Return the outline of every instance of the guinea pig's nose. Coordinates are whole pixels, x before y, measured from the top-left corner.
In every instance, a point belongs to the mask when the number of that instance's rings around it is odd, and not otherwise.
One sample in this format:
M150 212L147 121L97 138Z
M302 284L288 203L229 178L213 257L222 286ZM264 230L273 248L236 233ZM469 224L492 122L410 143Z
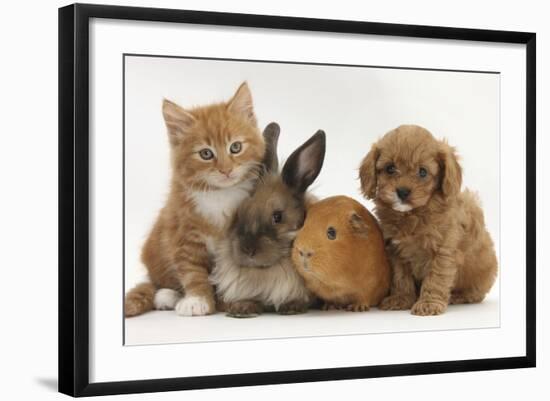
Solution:
M309 258L310 257L313 255L313 252L306 250L298 249L300 256Z

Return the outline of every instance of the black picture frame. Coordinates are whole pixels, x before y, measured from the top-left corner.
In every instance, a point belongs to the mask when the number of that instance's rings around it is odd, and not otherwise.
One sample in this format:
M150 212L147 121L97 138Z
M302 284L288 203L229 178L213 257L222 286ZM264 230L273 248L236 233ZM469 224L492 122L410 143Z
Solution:
M59 391L72 396L82 396L227 387L395 376L535 367L536 363L536 127L536 37L535 33L424 26L243 14L82 4L74 4L59 9L59 307ZM89 383L89 194L89 84L88 80L89 42L89 22L91 18L168 22L211 25L394 36L524 44L526 48L526 227L526 355L518 357L339 368L190 377L114 382Z

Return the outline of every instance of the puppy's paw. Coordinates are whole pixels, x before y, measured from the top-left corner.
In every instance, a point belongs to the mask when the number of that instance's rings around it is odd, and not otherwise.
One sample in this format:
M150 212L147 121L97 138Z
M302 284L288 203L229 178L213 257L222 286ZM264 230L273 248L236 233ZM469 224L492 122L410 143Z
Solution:
M293 301L286 303L279 306L277 310L278 313L282 315L288 315L301 314L307 312L308 308L308 303L301 301Z
M156 310L173 310L181 297L180 293L174 290L165 288L159 290L155 293L154 300L154 305Z
M350 304L345 306L344 309L344 310L352 312L365 312L370 310L370 308L368 304L363 304L357 303L355 304Z
M263 309L261 304L257 302L253 301L241 301L237 302L226 304L226 312L227 316L237 318L242 318L257 317L262 313Z
M382 300L382 301L378 306L379 309L384 310L407 310L413 306L415 299L412 297L401 295L390 295Z
M185 316L202 316L214 313L215 309L215 302L212 297L192 295L187 295L178 301L175 306L175 310L178 315Z
M447 308L447 304L443 302L439 301L431 300L419 300L412 306L411 312L413 315L422 316L429 316L438 315L444 313Z

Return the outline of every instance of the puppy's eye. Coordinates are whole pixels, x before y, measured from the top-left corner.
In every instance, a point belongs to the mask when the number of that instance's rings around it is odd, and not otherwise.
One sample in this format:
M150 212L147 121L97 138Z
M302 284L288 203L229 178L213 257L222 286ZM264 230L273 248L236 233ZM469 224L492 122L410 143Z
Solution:
M422 166L419 170L418 174L421 178L425 178L428 174L427 170L423 167Z
M272 215L272 221L274 224L278 224L282 222L283 218L283 212L281 211L274 211Z
M233 143L230 146L230 151L232 154L236 154L240 152L242 149L242 143L238 141Z
M396 170L396 168L394 164L388 164L385 168L385 170L387 174L391 175L395 174Z
M211 160L214 156L214 154L212 150L207 148L203 148L205 149L202 149L198 152L200 156L203 160Z
M328 227L327 232L327 236L329 240L335 240L337 235L336 229L333 227Z

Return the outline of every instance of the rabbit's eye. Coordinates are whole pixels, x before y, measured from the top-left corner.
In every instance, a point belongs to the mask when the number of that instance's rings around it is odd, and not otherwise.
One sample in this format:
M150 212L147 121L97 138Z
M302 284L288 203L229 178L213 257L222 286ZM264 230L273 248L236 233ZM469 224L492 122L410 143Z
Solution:
M336 230L334 227L328 227L327 232L327 236L329 240L335 240L337 235Z
M272 220L274 224L278 224L282 222L283 216L283 215L282 211L274 211L272 215Z
M203 148L205 149L202 149L198 152L200 156L203 160L211 160L214 156L214 154L212 150L207 148Z
M238 141L233 143L230 146L230 151L232 154L236 154L240 152L242 149L242 143Z

